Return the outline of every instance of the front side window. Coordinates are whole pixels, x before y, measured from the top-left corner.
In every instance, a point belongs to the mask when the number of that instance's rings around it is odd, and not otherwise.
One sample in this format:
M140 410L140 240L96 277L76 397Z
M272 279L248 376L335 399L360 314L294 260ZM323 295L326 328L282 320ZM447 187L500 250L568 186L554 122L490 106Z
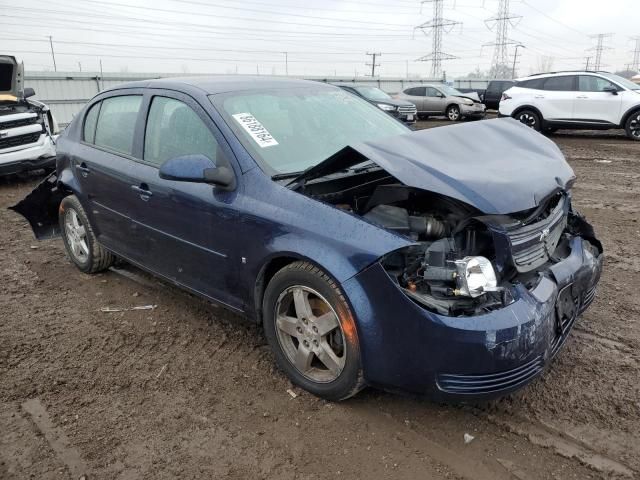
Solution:
M213 134L192 108L183 102L170 98L157 96L153 98L147 121L144 150L144 160L159 166L167 160L185 155L202 154L215 162L218 144Z
M544 90L551 91L574 91L574 76L560 76L558 77L551 77L547 78L544 84Z
M269 174L300 172L323 161L346 146L396 135L408 133L409 129L367 101L338 89L323 87L305 88L270 89L232 92L209 96L212 102L243 145Z
M442 97L442 94L436 89L432 87L427 87L426 92L426 96L431 97Z
M585 92L603 92L605 88L610 88L612 87L618 90L617 86L607 80L600 77L583 75L578 77L579 80L578 85L578 90Z
M107 148L116 152L131 155L133 150L133 143L135 127L139 110L141 105L142 99L142 95L128 95L107 98L102 101L102 106L98 118L94 141L95 145Z
M90 143L94 143L98 116L100 109L101 101L92 106L88 112L85 117L83 131L83 137L84 141Z

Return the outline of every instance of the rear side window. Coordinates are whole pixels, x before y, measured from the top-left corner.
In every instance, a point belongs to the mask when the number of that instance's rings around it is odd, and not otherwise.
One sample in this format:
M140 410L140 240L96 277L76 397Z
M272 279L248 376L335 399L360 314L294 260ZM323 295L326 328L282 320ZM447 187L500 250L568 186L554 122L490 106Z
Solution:
M518 82L515 85L518 87L523 88L538 89L542 89L546 78L534 78L536 79L531 79Z
M107 148L114 151L128 155L132 155L135 125L143 96L137 95L127 95L108 98L102 101L102 106L98 118L94 141L95 145Z
M571 91L575 90L574 83L575 76L561 76L557 77L551 77L547 78L544 84L544 90L551 91Z
M192 108L178 100L158 96L153 99L148 117L145 137L144 160L159 166L167 160L185 155L196 154L201 154L216 162L218 144L213 134Z
M404 90L405 95L406 94L412 96L425 96L425 87L414 87Z
M588 92L602 92L605 88L609 87L613 87L619 90L619 88L609 81L600 77L583 75L578 77L579 79L579 91Z
M83 137L84 141L90 143L94 143L98 116L100 109L101 102L98 102L91 107L85 117L84 124L83 133Z

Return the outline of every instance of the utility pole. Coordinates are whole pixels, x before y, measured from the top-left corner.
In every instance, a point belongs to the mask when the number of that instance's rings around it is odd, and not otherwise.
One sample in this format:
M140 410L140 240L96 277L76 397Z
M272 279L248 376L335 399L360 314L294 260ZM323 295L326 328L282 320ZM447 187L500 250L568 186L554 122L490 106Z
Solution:
M522 17L518 15L513 15L510 13L509 0L499 0L498 13L494 16L485 20L485 24L492 32L495 27L496 35L496 39L494 43L486 44L488 46L494 46L494 52L492 66L493 76L498 76L503 73L508 62L508 45L519 43L509 40L508 31L509 26L515 26Z
M594 71L598 71L604 66L606 66L602 64L602 51L611 49L611 47L604 45L604 39L612 36L612 33L599 33L601 34L590 35L590 38L596 38L597 42L596 46L588 50L591 51L595 51Z
M372 62L370 63L365 63L366 66L370 66L372 67L371 72L371 77L375 77L375 70L376 66L380 66L380 64L376 62L376 58L381 56L381 53L371 53L367 52L366 55L372 57Z
M525 46L521 44L516 44L518 45L515 45L514 59L513 62L512 75L512 79L516 77L516 67L518 55L518 49L519 47L523 48L527 48Z
M443 32L449 33L456 25L461 25L461 22L450 20L443 17L443 6L444 0L423 0L420 4L429 3L433 3L433 16L432 20L422 23L413 30L419 29L426 35L428 35L427 31L431 33L432 37L432 49L431 53L417 59L416 61L431 61L431 77L435 79L441 75L442 71L442 61L458 58L442 51L442 42Z
M78 63L79 68L79 72L82 72L82 66L80 60Z
M283 52L285 57L285 72L287 76L289 75L288 72L288 52L284 51L286 52Z
M635 41L635 47L633 51L633 60L631 65L631 69L635 71L640 71L640 36L636 36L631 38Z
M591 56L587 56L586 58L586 62L585 69L587 72L589 69L590 61L592 57Z
M56 63L54 50L52 41L52 37L53 36L49 35L50 46L52 57L54 67L54 71L58 72L57 71L57 67Z

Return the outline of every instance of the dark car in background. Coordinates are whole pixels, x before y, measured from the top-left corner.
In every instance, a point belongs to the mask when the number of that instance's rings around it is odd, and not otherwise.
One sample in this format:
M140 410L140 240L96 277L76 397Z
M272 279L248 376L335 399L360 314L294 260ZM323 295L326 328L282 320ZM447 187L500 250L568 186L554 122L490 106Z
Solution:
M513 80L491 80L488 84L483 97L483 101L487 109L497 110L503 93L517 83Z
M339 87L348 92L358 96L366 100L392 116L403 122L410 124L416 123L417 115L417 110L414 104L407 101L395 99L379 88L368 85L347 85L335 84Z
M224 77L137 81L102 92L90 101L58 139L57 170L13 209L26 216L39 239L61 235L70 258L83 273L102 272L119 257L197 295L223 305L262 324L278 365L297 385L331 401L349 398L366 385L426 394L435 399L472 401L500 396L520 388L542 373L565 341L577 317L593 301L602 266L602 248L591 227L571 206L571 189L576 176L554 143L513 119L498 119L413 132L371 104L334 86L307 81L261 77Z

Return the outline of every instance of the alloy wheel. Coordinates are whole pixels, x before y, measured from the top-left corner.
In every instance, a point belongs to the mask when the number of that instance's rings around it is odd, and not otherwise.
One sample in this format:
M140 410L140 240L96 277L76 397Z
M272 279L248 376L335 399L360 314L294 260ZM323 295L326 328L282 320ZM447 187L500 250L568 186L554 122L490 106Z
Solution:
M64 224L65 232L69 245L71 253L75 258L78 261L83 263L86 262L89 254L89 250L87 238L86 229L82 223L78 214L73 208L66 211Z
M325 298L313 289L298 284L287 288L280 295L276 304L275 311L276 334L282 350L291 364L305 377L312 381L320 383L329 383L338 378L345 366L346 358L345 337L338 316L333 308Z
M459 110L455 107L451 107L448 112L448 116L449 120L453 121L457 121L460 115L460 114Z
M518 120L522 123L531 128L536 128L536 118L531 114L527 112L524 112L518 116Z

